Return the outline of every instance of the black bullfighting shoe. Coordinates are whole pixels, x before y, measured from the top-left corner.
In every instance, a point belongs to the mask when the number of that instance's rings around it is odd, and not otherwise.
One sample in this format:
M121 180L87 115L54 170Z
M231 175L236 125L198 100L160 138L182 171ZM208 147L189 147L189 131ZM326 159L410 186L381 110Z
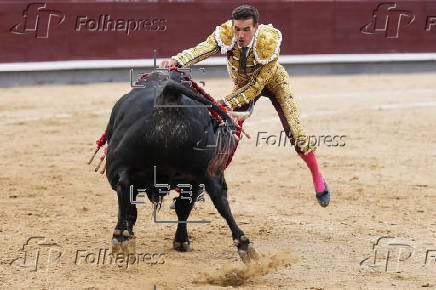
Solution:
M327 207L330 201L330 192L328 187L325 181L324 180L325 190L322 192L316 192L316 197L319 204L323 207Z

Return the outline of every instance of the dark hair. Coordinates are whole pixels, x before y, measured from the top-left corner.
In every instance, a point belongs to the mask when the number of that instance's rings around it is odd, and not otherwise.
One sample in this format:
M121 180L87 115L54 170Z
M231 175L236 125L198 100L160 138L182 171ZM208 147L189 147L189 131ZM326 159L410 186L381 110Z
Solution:
M232 13L232 19L235 20L240 20L253 19L253 26L254 26L258 23L259 15L257 9L249 5L243 5L234 9Z

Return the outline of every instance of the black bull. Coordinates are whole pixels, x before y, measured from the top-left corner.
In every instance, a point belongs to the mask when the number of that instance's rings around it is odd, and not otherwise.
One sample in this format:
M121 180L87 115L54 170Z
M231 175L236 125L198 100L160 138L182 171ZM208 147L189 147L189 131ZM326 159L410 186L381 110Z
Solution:
M143 80L145 87L133 89L130 93L125 95L115 104L106 130L108 146L107 150L106 173L108 180L118 196L118 220L112 238L113 254L119 253L128 254L134 252L135 238L133 230L137 217L136 204L131 202L130 193L132 187L134 201L140 189L144 189L151 202L158 202L164 194L155 184L168 184L172 190L179 184L190 184L192 188L191 199L178 197L175 203L175 210L178 220L173 246L178 251L188 251L190 247L186 223L194 203L202 189L203 184L215 207L226 221L232 232L232 238L244 263L257 256L256 251L244 233L237 225L232 215L227 198L227 185L223 173L227 159L234 145L232 134L235 129L235 125L229 116L209 100L194 93L187 84L182 84L180 73L176 71L170 71L169 76L155 71ZM206 105L210 105L227 122L221 126L211 117Z

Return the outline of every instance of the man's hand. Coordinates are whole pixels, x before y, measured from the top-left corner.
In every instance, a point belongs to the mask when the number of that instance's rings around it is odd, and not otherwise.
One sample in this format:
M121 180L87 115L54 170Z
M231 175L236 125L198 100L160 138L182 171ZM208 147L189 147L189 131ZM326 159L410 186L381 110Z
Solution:
M229 108L225 103L223 99L219 99L218 101L217 99L217 103L225 108L226 108L227 111L232 111L232 108Z
M171 59L167 59L169 60L163 60L160 64L159 68L167 68L171 67L178 66L178 64L177 60Z

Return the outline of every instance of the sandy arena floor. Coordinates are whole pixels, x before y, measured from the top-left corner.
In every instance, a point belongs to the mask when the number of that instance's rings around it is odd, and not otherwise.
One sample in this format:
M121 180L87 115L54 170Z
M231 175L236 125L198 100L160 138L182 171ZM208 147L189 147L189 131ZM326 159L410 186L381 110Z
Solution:
M253 115L245 124L253 139L243 139L226 176L229 187L229 201L236 220L264 256L259 263L247 267L242 264L231 240L231 232L207 196L204 203L198 203L189 220L210 220L212 224L190 224L188 229L194 251L186 253L175 252L171 247L176 225L153 223L151 203L140 205L136 229L137 252L148 258L127 267L121 260L116 264L97 262L98 253L110 248L110 242L117 215L117 200L105 177L95 173L86 163L94 148L94 142L103 132L115 101L130 90L128 83L112 83L77 85L49 85L0 89L0 287L6 289L51 288L86 289L160 289L326 289L372 289L436 287L436 74L380 75L294 77L293 83L307 132L316 136L343 136L344 146L328 146L322 142L317 154L320 166L332 192L332 203L326 208L321 208L316 201L309 171L291 147L273 145L273 136L268 146L263 139L256 147L258 131L261 137L280 134L281 126L273 107L266 97L258 102ZM231 88L230 79L207 79L205 88L215 96L224 96ZM171 199L167 197L157 219L176 219L175 213L168 208Z

